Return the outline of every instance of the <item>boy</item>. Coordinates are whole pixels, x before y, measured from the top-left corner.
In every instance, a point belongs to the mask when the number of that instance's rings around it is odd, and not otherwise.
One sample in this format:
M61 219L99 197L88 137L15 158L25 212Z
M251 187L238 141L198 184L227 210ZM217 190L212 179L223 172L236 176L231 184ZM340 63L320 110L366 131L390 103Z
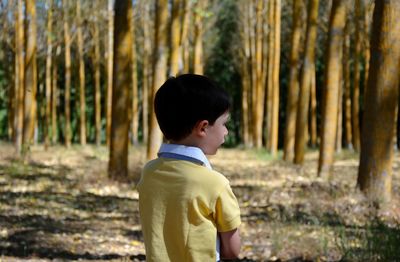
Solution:
M230 187L229 182L222 174L213 171L205 155L214 155L222 144L228 131L225 125L228 119L230 103L229 97L225 91L214 84L211 80L204 76L189 74L185 74L177 77L168 79L156 93L154 104L157 120L165 138L170 143L161 145L157 159L150 161L144 168L141 179L138 185L140 215L146 250L146 260L158 262L167 261L177 262L194 261L199 262L218 261L222 258L237 258L241 246L238 227L241 223L239 205Z

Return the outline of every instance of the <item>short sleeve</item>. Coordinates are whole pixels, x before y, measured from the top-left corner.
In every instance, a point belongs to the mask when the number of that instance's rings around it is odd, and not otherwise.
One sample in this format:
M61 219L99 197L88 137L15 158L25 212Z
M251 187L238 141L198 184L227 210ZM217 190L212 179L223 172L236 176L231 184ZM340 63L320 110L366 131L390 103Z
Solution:
M215 212L215 220L218 232L225 232L233 230L237 228L241 223L240 214L240 210L238 202L229 184L227 184L221 191L218 196L216 201Z

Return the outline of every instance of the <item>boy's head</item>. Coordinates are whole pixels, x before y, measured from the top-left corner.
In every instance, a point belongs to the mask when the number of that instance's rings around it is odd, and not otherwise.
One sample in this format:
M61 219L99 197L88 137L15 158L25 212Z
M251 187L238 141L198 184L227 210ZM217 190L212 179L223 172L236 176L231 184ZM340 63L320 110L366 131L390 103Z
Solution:
M213 125L217 119L229 110L231 104L229 96L226 91L219 87L212 81L208 78L204 76L192 74L186 74L175 77L171 77L164 83L156 93L154 102L155 112L160 128L167 140L172 141L179 141L188 136L199 122L204 120L208 121L208 125Z

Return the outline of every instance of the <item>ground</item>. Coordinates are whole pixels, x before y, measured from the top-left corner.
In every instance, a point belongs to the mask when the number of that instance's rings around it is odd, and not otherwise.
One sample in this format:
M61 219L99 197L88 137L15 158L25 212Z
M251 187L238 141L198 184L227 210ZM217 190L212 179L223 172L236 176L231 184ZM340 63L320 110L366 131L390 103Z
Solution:
M399 208L400 180L398 174L400 159L396 154L393 181L393 202L379 208L364 197L356 188L358 158L356 154L347 151L337 154L331 182L318 178L316 174L318 151L309 151L306 155L306 161L303 167L272 159L266 152L241 149L222 149L211 159L212 167L227 176L240 203L243 222L241 226L242 244L241 261L400 261L400 252L396 250L400 242L399 226L400 216ZM107 164L108 152L106 147L84 146L74 146L67 150L62 146L51 147L46 150L40 145L32 147L29 155L23 162L14 158L12 145L2 142L0 146L0 261L47 261L51 260L112 261L145 261L145 254L138 214L138 196L135 186L144 162L144 148L140 146L130 147L128 182L112 182L107 177Z

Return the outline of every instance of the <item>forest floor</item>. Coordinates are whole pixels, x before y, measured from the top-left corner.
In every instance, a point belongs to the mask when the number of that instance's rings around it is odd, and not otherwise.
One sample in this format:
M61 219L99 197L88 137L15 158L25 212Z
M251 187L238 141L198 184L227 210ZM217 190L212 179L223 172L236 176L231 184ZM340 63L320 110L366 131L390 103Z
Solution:
M318 151L308 151L304 167L273 159L263 151L236 149L222 149L210 159L213 167L227 176L240 203L243 222L241 226L242 244L241 261L400 261L400 179L399 175L400 157L397 152L394 163L393 192L393 203L378 208L356 190L358 158L356 154L344 151L336 156L332 181L327 181L317 177L316 173L318 157ZM23 162L13 159L14 148L9 144L0 142L0 261L67 261L71 260L92 261L146 261L138 211L138 195L135 189L135 182L144 163L144 147L131 147L129 156L130 182L120 183L110 181L107 177L107 147L75 146L67 150L59 145L46 150L41 146L34 146L28 158Z

